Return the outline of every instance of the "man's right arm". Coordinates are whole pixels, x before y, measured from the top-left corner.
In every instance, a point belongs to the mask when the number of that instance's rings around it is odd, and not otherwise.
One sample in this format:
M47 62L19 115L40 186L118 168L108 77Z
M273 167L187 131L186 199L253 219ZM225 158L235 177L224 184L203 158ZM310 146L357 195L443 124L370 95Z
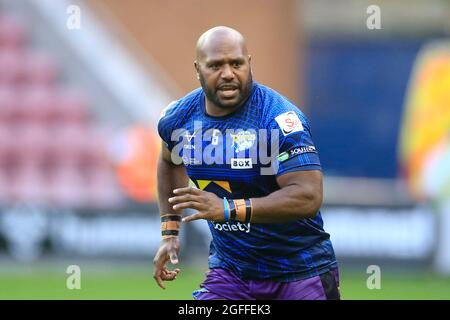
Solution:
M175 165L172 161L171 153L163 142L160 156L158 160L157 175L157 181L158 197L161 221L170 218L166 222L162 222L162 230L166 230L167 226L179 225L179 222L176 222L176 216L180 216L179 221L181 220L181 210L175 211L169 203L168 199L173 196L173 190L182 187L188 186L188 177L185 169L183 165ZM154 279L161 288L166 289L162 281L171 281L176 279L176 276L180 270L178 268L172 271L168 270L166 264L170 260L172 264L178 264L179 240L178 235L164 235L154 259Z
M185 167L182 165L175 165L172 161L171 153L164 143L162 143L162 148L160 156L158 160L157 173L157 181L158 197L160 212L162 214L177 214L181 215L181 211L178 212L172 209L172 205L168 201L169 198L173 196L173 190L179 188L188 186L188 178Z

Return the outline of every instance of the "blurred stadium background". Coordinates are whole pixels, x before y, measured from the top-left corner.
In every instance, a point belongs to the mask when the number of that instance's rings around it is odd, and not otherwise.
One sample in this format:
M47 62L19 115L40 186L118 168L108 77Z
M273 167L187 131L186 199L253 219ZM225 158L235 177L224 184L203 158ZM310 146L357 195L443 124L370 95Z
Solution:
M160 148L156 127L160 109L198 86L193 67L195 41L202 32L215 25L228 25L241 31L248 39L256 80L278 90L297 103L311 120L314 141L319 149L325 175L325 203L322 211L326 229L331 235L341 267L342 299L450 299L450 2L443 0L328 0L231 0L224 2L200 0L101 0L91 1L47 0L0 0L0 299L191 299L191 293L201 281L205 272L209 235L204 222L194 222L182 230L182 274L162 292L152 281L152 260L160 239L158 210L155 201L156 158ZM68 265L78 265L81 269L81 290L67 290ZM370 15L366 9L374 3L381 9L381 29L370 30L366 23ZM381 289L367 288L369 266L379 266L381 271Z

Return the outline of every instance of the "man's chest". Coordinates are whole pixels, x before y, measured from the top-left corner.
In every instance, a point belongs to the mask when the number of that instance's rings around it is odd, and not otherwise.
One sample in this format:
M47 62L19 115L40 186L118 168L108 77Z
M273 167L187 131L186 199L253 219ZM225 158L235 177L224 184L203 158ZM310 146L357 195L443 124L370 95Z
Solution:
M246 127L236 126L229 122L204 125L206 124L196 121L180 129L177 129L176 142L172 151L181 158L188 171L195 171L202 170L219 174L227 174L232 176L241 175L254 175L260 173L260 168L269 164L271 159L270 155L272 147L270 143L271 135L266 129L254 125L250 125Z

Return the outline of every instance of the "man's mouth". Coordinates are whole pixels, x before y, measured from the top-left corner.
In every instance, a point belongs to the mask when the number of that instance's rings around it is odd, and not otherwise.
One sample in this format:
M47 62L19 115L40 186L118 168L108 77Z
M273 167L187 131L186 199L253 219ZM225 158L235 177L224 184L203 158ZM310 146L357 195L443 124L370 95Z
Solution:
M229 98L233 97L237 93L239 89L238 86L232 85L223 85L218 88L218 92L225 98Z

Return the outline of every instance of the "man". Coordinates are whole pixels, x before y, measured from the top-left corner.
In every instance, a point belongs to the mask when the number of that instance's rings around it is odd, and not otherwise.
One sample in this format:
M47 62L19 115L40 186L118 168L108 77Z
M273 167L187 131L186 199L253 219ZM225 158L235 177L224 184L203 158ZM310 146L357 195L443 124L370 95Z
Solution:
M215 27L204 33L197 41L195 67L201 87L179 100L170 104L164 111L158 125L159 134L164 142L158 166L158 187L163 239L154 260L154 277L159 286L164 288L163 281L175 280L180 269L169 271L166 262L178 263L179 242L178 235L180 223L201 219L207 220L212 236L208 271L200 289L193 293L194 299L282 299L286 300L309 299L339 299L337 263L329 236L323 229L323 224L319 210L322 202L322 174L318 155L311 139L309 123L303 114L288 100L273 90L253 81L250 58L243 35L229 27ZM277 155L267 166L261 153L263 149ZM198 211L181 219L182 210L189 208ZM188 187L188 177L197 187Z

